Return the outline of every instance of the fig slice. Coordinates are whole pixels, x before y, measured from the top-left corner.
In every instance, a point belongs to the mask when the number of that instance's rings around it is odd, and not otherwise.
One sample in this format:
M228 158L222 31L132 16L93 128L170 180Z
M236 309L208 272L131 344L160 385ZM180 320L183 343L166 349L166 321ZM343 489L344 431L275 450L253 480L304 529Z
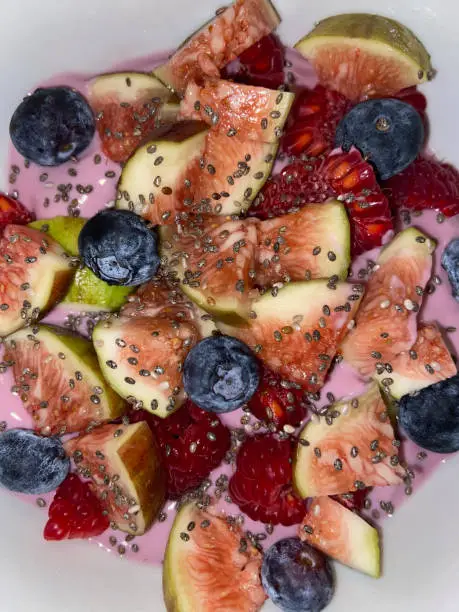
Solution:
M259 222L258 231L257 265L255 278L257 285L268 286L283 282L311 280L336 276L345 281L347 277L350 260L350 226L346 210L343 204L337 201L320 204L309 204L300 211Z
M154 70L154 74L172 90L182 95L189 81L200 79L206 76L219 77L221 69L266 35L270 34L280 23L280 18L278 14L270 0L235 0L231 5L218 11L216 16L187 38L165 64Z
M16 386L20 391L20 397L26 409L32 416L34 428L42 435L59 435L81 431L122 415L125 410L125 403L107 384L102 376L92 344L89 340L60 328L42 325L36 325L16 332L5 339L4 361L10 363Z
M313 393L317 392L323 385L340 343L350 328L362 297L361 288L357 291L355 286L342 282L336 277L327 280L317 280L306 282L292 282L281 288L276 287L252 303L250 318L242 324L229 324L218 320L217 327L224 333L235 336L249 345L267 366L286 380L296 384Z
M116 203L117 208L132 210L155 225L161 225L174 222L178 213L184 210L193 203L191 187L196 174L200 172L199 163L204 152L208 130L205 123L194 121L184 121L173 125L160 127L150 134L148 142L138 148L134 154L127 162L123 169L118 187L118 193Z
M107 381L116 392L137 408L144 408L160 417L164 418L180 407L185 398L181 372L183 363L189 351L199 339L200 334L196 325L190 321L181 321L174 312L165 312L156 316L123 316L100 322L93 331L93 341L101 369Z
M71 265L71 258L59 244L41 232L29 227L11 224L6 227L0 240L0 337L6 336L40 318L63 298L74 275L75 270Z
M359 372L361 376L368 378L387 364L392 365L392 361L402 352L410 350L416 340L417 332L417 314L421 306L425 287L431 275L432 265L432 256L436 245L434 241L415 228L408 228L397 235L381 252L367 284L365 294L355 320L356 324L343 343L342 350L344 359Z
M148 135L162 123L175 121L179 110L178 99L155 77L151 74L136 72L122 72L98 75L88 83L88 98L96 116L98 133L101 140L104 153L112 160L118 162L125 162Z
M92 488L97 495L113 527L133 535L141 535L150 528L157 516L165 500L165 480L158 449L152 433L146 422L139 422L129 425L106 424L95 429L90 433L68 440L65 444L65 449L68 455L73 458L80 474L92 480Z
M321 84L330 89L338 91L351 100L356 101L370 97L381 97L393 95L406 88L420 84L433 77L433 71L429 53L414 33L398 21L380 15L360 13L351 13L331 16L317 23L312 31L296 44L295 48L312 63Z
M87 312L92 310L101 311L115 311L123 305L127 297L135 288L108 284L96 276L87 266L77 269L67 292L62 301L73 310ZM88 220L80 217L70 217L58 216L53 218L34 221L28 225L46 234L61 245L71 256L79 257L78 240L79 233Z
M180 113L179 117L204 121L219 131L227 133L233 131L233 137L239 134L246 140L254 140L266 143L277 143L281 135L295 96L293 93L248 85L217 79L207 79L202 87L193 82L189 82L180 106Z
M393 445L394 431L389 418L384 400L376 383L372 383L363 395L338 402L332 405L326 416L318 417L306 424L301 434L294 463L293 478L296 491L303 498L342 494L373 486L398 485L402 483L402 469L393 466L398 466L398 447Z
M171 227L162 227L160 232L161 242L161 255L180 281L180 288L189 298L202 309L226 321L244 321L249 316L253 283L250 276L251 271L255 269L255 256L257 241L257 222L253 220L234 220L223 217L212 216L199 221L198 219Z
M392 362L390 368L376 373L374 377L393 398L399 400L404 395L413 393L431 385L454 376L457 372L457 368L449 351L443 339L442 334L436 323L420 323L416 341L410 350L400 353Z
M380 541L378 531L357 514L346 508L338 502L328 497L320 497L312 500L307 514L299 530L300 539L307 542L330 557L344 564L375 578L380 578Z
M234 524L230 525L225 516L220 516L213 509L201 510L191 503L181 508L174 521L169 537L163 567L163 590L167 612L212 612L216 610L244 612L258 612L266 600L260 577L262 554L244 540L242 529Z

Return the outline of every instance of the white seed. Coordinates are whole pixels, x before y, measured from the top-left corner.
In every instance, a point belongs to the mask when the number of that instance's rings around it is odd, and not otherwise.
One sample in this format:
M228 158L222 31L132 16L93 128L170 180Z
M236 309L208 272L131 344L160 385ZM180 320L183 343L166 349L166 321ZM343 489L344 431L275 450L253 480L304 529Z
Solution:
M349 330L352 330L355 326L355 320L351 319L347 325L347 329Z
M285 425L284 425L283 429L285 433L292 434L294 433L295 429L292 425L288 424L287 424Z
M410 311L414 309L414 304L410 299L406 299L405 301L404 299L404 305L406 309Z
M437 362L433 361L435 362L431 362L431 364L430 364L433 369L438 372L441 371L441 365Z
M381 309L385 309L389 308L390 304L390 300L387 299L382 301L381 300L380 305Z

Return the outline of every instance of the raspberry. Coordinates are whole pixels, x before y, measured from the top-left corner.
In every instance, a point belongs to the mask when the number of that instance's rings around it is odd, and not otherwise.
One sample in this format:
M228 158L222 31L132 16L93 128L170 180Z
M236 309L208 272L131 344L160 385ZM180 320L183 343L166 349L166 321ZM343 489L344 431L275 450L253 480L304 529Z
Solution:
M295 445L291 439L279 440L274 434L263 434L248 438L242 445L237 456L236 471L229 482L229 492L233 502L237 504L242 512L246 513L251 519L274 525L278 524L289 525L300 524L306 512L306 503L295 495L292 484L292 456Z
M296 427L300 425L307 413L307 407L309 403L306 398L303 390L293 389L286 389L281 384L282 379L276 374L263 365L261 371L260 382L257 391L248 404L251 413L258 419L274 425L276 429L281 430L285 425Z
M227 66L222 73L222 78L228 79L245 84L276 89L284 83L284 61L285 49L277 36L271 34L264 37L241 54L238 59Z
M420 115L423 120L425 125L428 123L426 113L427 105L427 101L424 95L414 86L400 91L395 97L407 103L412 105L417 111Z
M20 202L3 194L0 194L0 233L7 225L11 224L24 225L32 221L34 217Z
M102 534L109 526L109 519L104 514L98 499L92 491L88 482L84 482L75 474L70 474L57 489L48 513L49 518L44 529L44 539L49 540L58 540L80 538L84 539Z
M336 152L325 158L321 157L303 161L296 161L284 168L282 172L268 181L249 210L249 215L264 219L288 213L309 203L320 203L332 198L338 198L346 204L351 223L352 255L356 255L381 245L385 234L394 227L389 205L377 182L373 169L361 156L355 148L348 153Z
M166 419L162 419L142 410L133 412L131 416L131 422L146 420L155 435L159 445L166 474L168 498L177 499L187 492L198 487L211 471L219 466L230 447L231 441L229 430L223 425L218 417L199 408L188 399L185 405Z
M337 126L340 121L352 107L352 103L339 93L318 85L312 90L304 90L297 95L289 117L286 129L281 144L281 150L291 156L305 155L310 156L317 156L331 152L334 148L335 134Z
M331 498L337 501L350 510L359 512L364 509L365 501L372 488L364 488L356 491L344 494L331 496Z
M413 210L436 209L447 217L451 217L459 214L459 171L450 164L443 163L433 158L420 157L404 171L383 183L383 190L386 194L394 210L406 209Z

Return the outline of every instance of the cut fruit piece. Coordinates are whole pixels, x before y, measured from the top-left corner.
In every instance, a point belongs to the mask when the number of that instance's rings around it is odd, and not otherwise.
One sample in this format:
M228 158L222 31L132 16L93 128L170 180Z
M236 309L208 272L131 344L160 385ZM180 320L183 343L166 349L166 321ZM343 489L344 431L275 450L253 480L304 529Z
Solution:
M149 142L140 147L124 166L119 183L116 206L120 209L127 209L135 212L155 225L174 222L176 214L184 210L193 203L190 187L196 174L200 172L199 162L204 152L206 143L207 127L203 122L187 121L159 128L152 134Z
M32 416L34 429L43 435L58 435L81 431L122 415L125 410L125 403L106 383L99 368L96 356L91 342L66 330L48 326L41 325L19 331L5 339L5 352L4 359L12 363L12 370L16 386L21 390L20 397L26 409Z
M222 78L246 84L277 89L285 83L285 76L284 67L286 50L276 33L265 36L242 53L236 60L225 67L222 72Z
M438 211L446 217L453 217L459 214L459 170L451 164L441 162L433 157L426 157L421 156L405 170L382 184L385 192L394 211L400 211L404 209L419 211L427 209L433 209Z
M182 365L188 352L199 339L199 333L195 325L166 312L163 316L127 317L123 316L100 322L93 331L93 341L102 371L106 379L116 392L137 408L144 408L163 418L179 408L184 400L184 392L182 386Z
M158 449L151 430L144 421L130 425L110 424L102 426L87 434L67 441L65 447L67 454L73 458L79 471L93 482L92 489L96 493L113 527L133 535L141 535L151 527L165 500L165 481Z
M377 530L355 513L328 497L320 497L312 501L308 512L299 531L300 538L332 558L350 567L378 579L381 573L380 566L380 538Z
M246 139L244 135L228 136L227 132L215 130L211 130L207 136L202 168L191 178L193 198L195 203L194 212L219 215L229 215L245 213L269 177L276 155L278 147L277 143L264 143L259 141Z
M77 474L72 473L68 475L64 482L58 487L49 508L48 514L49 518L43 531L44 539L50 541L58 541L77 538L85 539L95 537L106 531L110 524L109 519L103 514L103 510L98 499L92 491L90 483L82 481Z
M350 261L350 225L344 205L338 202L307 205L300 211L261 222L258 227L257 271L256 284L263 286L271 286L276 283L326 278L336 275L343 280L347 278Z
M192 322L198 330L201 338L211 336L216 329L212 316L201 309L184 295L180 289L180 280L168 277L162 277L153 280L139 288L135 295L129 298L121 310L120 315L128 317L172 317L182 321Z
M207 79L202 87L193 82L188 84L181 106L180 114L183 118L201 120L221 131L235 135L243 135L245 139L271 143L278 142L294 99L293 93L245 85L223 80Z
M202 309L228 321L241 321L249 316L253 284L252 278L255 267L255 253L257 242L257 222L253 220L228 220L222 217L212 217L200 221L196 219L178 226L175 233L171 228L161 228L161 254L180 279L182 291Z
M305 392L299 389L291 388L285 388L282 378L263 366L260 371L260 382L256 392L247 405L251 414L261 421L265 423L271 431L275 430L287 432L293 428L299 427L306 417L310 405Z
M87 267L76 269L75 275L65 296L62 301L76 310L84 311L93 310L116 310L122 306L127 298L133 291L133 287L110 285L100 279ZM28 225L45 233L57 242L72 256L79 257L78 240L79 234L87 220L82 218L58 216L53 218L34 221Z
M375 378L390 393L393 398L398 399L407 394L413 393L433 384L454 376L457 372L456 366L439 329L435 323L420 323L416 342L409 351L404 351L392 360L390 368L381 373L376 373Z
M216 16L188 38L171 57L168 62L154 71L155 75L170 88L178 93L183 93L190 80L198 80L206 76L219 78L221 69L255 43L275 29L280 24L280 18L270 0L236 0L232 5L218 12Z
M71 266L70 257L59 244L42 233L30 227L17 225L7 225L0 240L0 337L6 336L40 318L64 297L75 271Z
M289 284L274 293L266 294L252 304L252 312L250 320L244 324L230 326L219 321L216 326L224 333L238 337L252 348L266 365L285 379L293 382L310 391L315 392L323 385L337 348L348 331L361 299L361 293L354 292L353 285L341 283L336 278L329 280L319 280Z
M328 154L335 148L335 137L336 129L340 121L352 107L350 101L339 93L328 89L318 84L314 89L304 89L298 93L289 115L285 132L281 144L281 150L289 156L298 156L303 155L311 157Z
M434 76L429 54L423 45L413 32L399 22L379 15L365 14L342 14L327 18L319 22L312 31L295 45L296 49L313 64L321 84L337 91L354 101L371 97L378 97L395 94L401 90L424 82Z
M298 444L293 473L295 489L302 498L342 494L372 486L399 485L402 481L393 464L397 465L398 448L392 444L394 440L394 432L387 413L385 403L377 384L373 383L363 395L338 402L330 407L328 418L321 418L307 423L300 436L300 440L306 441L308 445ZM330 414L336 415L330 424Z
M74 217L59 216L48 219L36 220L30 223L28 226L46 234L61 245L64 250L69 254L76 257L79 257L78 240L79 234L88 219L78 217Z
M367 284L366 293L356 318L356 326L347 337L342 347L343 356L362 376L367 377L384 368L386 364L391 365L396 356L405 351L409 351L416 341L417 331L416 321L425 287L431 275L432 263L432 255L436 243L414 228L409 228L400 233L381 251L372 275Z
M266 599L260 576L263 555L249 543L244 549L241 545L242 531L236 524L230 525L224 516L219 516L212 510L204 511L189 503L179 511L172 526L166 550L163 569L163 588L166 607L168 612L211 612L217 611L259 612Z
M179 107L170 91L155 77L150 74L131 72L121 72L97 76L88 83L88 98L97 120L97 128L102 144L102 150L110 159L116 162L125 162L136 149L155 128L164 120L164 115L169 120L175 120ZM171 110L175 108L175 117ZM167 107L163 106L165 102Z
M128 287L116 285L109 285L105 282L97 277L89 268L85 267L81 269L78 269L68 291L63 300L63 303L75 310L86 311L94 310L99 311L116 311L125 303L126 299L133 291L135 287Z
M193 181L193 196L198 211L217 214L239 214L246 211L268 178L277 152L278 142L293 99L293 94L251 86L242 85L228 81L207 79L202 87L193 82L188 85L184 99L181 105L181 116L187 119L203 120L212 127L207 137L205 153L200 167L201 171Z
M21 204L18 200L7 196L0 192L0 236L6 226L10 224L21 225L29 223L33 219L35 215ZM16 180L16 175L13 171L10 177L10 184L14 184Z

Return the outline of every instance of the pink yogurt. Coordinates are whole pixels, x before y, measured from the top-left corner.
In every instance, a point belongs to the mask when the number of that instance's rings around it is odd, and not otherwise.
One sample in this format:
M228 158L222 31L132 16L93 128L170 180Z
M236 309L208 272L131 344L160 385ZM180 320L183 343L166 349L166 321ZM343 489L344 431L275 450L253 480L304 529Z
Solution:
M69 200L76 199L82 217L89 217L115 200L117 180L120 174L120 167L106 158L100 150L100 141L96 135L92 144L76 162L70 162L55 168L42 168L32 164L26 169L23 158L10 146L9 167L16 165L21 169L14 184L10 184L10 193L16 191L20 200L40 218L49 218L59 215L67 215L69 202L55 201L58 185L73 183ZM440 256L445 245L454 237L459 236L459 219L450 219L439 225L434 212L428 212L415 219L415 225L436 239L438 243L437 254L434 264L434 273L442 280L436 292L425 300L421 316L424 321L437 321L444 328L458 324L459 304L452 298L446 275L440 264ZM119 554L118 546L124 546L128 556L147 563L158 564L162 562L168 536L175 513L175 502L167 502L164 509L167 516L165 521L156 523L147 534L136 538L134 542L140 549L135 554L132 550L132 542L126 542L125 535L118 531L109 531L92 541L111 554ZM0 375L0 405L4 411L1 417L9 427L31 427L32 423L19 398L11 393L13 379L10 372ZM421 460L418 455L421 449L409 441L403 441L402 454L415 476L410 485L415 491L447 457L431 453ZM335 368L321 394L324 399L329 391L337 398L359 395L365 386L348 365L342 364ZM406 496L404 486L383 488L374 491L371 496L373 510L368 510L368 517L374 521L392 514L390 505L384 507L390 511L381 511L380 502L390 503L396 509ZM289 70L294 74L297 85L312 87L316 84L316 78L310 65L295 50L288 50ZM111 70L119 70L147 71L164 62L168 55L164 53L122 63ZM88 80L94 75L64 74L45 81L41 86L66 85L86 93ZM277 526L262 544L266 547L276 539L297 534L297 528ZM354 278L369 259L374 260L378 254L377 250L366 254L353 263ZM243 528L255 534L266 533L264 524L245 518ZM63 325L67 314L73 314L61 307L56 309L46 320ZM229 427L240 427L241 410L221 418ZM210 477L213 483L222 474L231 475L232 466L224 465L213 472ZM220 500L217 506L229 514L239 515L237 506ZM459 346L459 330L448 335L450 345L456 354ZM78 193L77 185L94 187L90 193ZM26 501L35 503L35 497L20 495ZM49 504L53 497L52 493L42 497ZM69 174L70 168L77 170L77 177ZM101 156L101 162L95 163L95 155ZM106 176L106 172L115 172L114 177ZM245 430L250 433L252 425L246 425ZM47 519L43 514L43 526Z

